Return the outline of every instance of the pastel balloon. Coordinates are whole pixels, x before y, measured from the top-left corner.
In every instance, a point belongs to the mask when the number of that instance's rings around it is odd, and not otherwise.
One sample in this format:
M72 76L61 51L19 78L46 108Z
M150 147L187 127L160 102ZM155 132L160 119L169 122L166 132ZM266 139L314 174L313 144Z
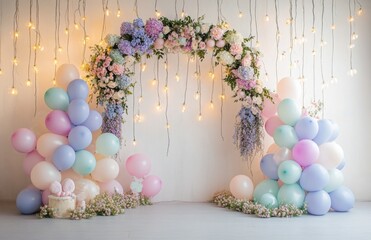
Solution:
M206 42L207 47L209 48L213 48L215 45L215 41L212 39L208 39Z
M303 207L305 197L305 193L304 191L298 184L294 183L295 184L285 184L281 186L277 195L277 199L279 203L279 205L286 204L291 204L299 208Z
M75 184L73 180L69 178L65 178L67 179L63 179L61 185L62 183L62 188L64 192L69 193L73 193L75 189Z
M20 213L26 215L34 214L35 213L39 211L42 204L42 196L40 190L39 190L35 188L26 188L21 191L17 196L16 201L16 206Z
M317 162L323 165L326 169L330 170L336 168L341 162L344 158L344 154L343 150L337 143L333 142L323 143L319 148L320 152Z
M293 148L298 141L294 128L288 125L284 125L280 126L275 130L273 138L274 138L275 143L279 146L283 148L284 147L291 149Z
M277 108L278 104L280 101L277 94L271 93L272 99L272 100L265 98L267 99L264 99L262 112L261 113L264 117L269 118L273 117L277 112Z
M92 178L97 181L102 182L106 182L114 180L118 175L119 173L119 166L117 162L113 159L109 158L105 158L98 161L94 170L92 173Z
M45 160L36 150L33 151L27 154L23 162L23 169L25 173L29 176L31 173L33 167L38 163Z
M322 165L318 164L312 164L303 170L303 171L300 178L300 184L303 189L307 191L319 191L323 189L329 182L330 177L328 172Z
M333 127L331 121L326 119L320 119L322 120L318 120L318 124L319 128L318 132L316 136L313 140L315 142L319 145L321 145L329 141L332 136L333 131Z
M61 171L62 180L66 179L67 178L71 179L76 182L78 180L83 178L83 176L77 173L71 168L67 170L66 170L62 172Z
M331 203L331 207L334 211L341 212L346 212L353 208L355 202L355 198L353 192L348 188L344 186L342 186L330 193Z
M305 201L307 205L308 213L319 216L324 215L330 210L331 205L331 201L330 197L328 193L322 190L318 191L312 192L307 193L306 198L305 196Z
M13 132L13 133L11 137L11 142L14 149L19 152L23 153L27 153L31 152L35 149L36 145L36 136L30 129L24 128L20 128Z
M61 175L54 165L48 162L44 161L41 162L37 163L33 168L31 172L31 181L33 185L37 188L41 190L45 190L49 188L50 184L55 181L61 182Z
M76 152L76 158L74 163L72 167L75 172L79 174L84 176L88 174L92 173L95 168L96 164L96 160L93 154L92 155L89 151L83 150L79 150L81 151Z
M89 115L86 121L83 122L82 125L87 127L91 131L93 132L97 130L101 127L102 123L102 117L100 113L95 110L90 110Z
M259 183L255 188L253 194L254 201L260 202L261 198L264 194L269 193L275 196L277 196L279 190L279 186L277 181L269 179L266 179Z
M328 183L324 188L325 191L329 193L337 189L342 185L344 181L344 177L342 172L338 169L333 169L328 171L329 175L329 179Z
M68 112L68 115L71 121L74 125L79 125L81 124L88 119L90 110L89 107L89 106L84 100L80 99L75 99L70 102L67 112Z
M56 87L52 87L54 88L50 88L45 92L44 96L44 100L47 105L50 109L57 110L67 111L69 103L69 98L67 93L64 89Z
M319 150L318 145L311 140L305 139L300 141L293 147L292 152L293 159L302 167L306 167L312 164L316 161L319 156Z
M75 182L75 189L74 193L76 196L78 200L83 201L81 200L88 201L93 199L100 193L100 189L98 185L93 181L88 179L83 178L76 181Z
M68 169L72 167L75 161L76 155L74 149L69 145L61 145L63 146L59 146L54 152L52 158L54 164L58 170L63 171Z
M274 159L273 156L273 154L267 154L261 159L260 164L260 168L264 175L271 179L277 180L278 178L277 169L278 171L278 165Z
M266 193L262 195L259 201L259 203L269 209L273 209L278 207L278 201L274 194L268 193Z
M327 140L330 142L336 140L336 139L339 135L340 129L339 131L339 126L336 122L332 121L331 120L332 126L332 132L331 137Z
M82 150L89 146L91 144L92 140L92 134L90 130L87 127L83 126L75 126L70 132L68 136L69 145L76 151Z
M80 99L85 100L88 96L89 92L89 88L87 84L84 80L80 79L75 79L68 84L67 91L70 101L77 99Z
M68 141L66 137L52 133L46 133L42 135L38 138L37 145L37 150L40 155L46 158L51 157L54 152L59 146L68 144Z
M345 167L346 163L345 159L342 159L341 163L336 167L337 169L341 170Z
M300 178L302 171L302 169L299 164L292 160L286 160L279 165L278 170L278 175L280 180L286 184L292 184L297 182Z
M144 196L149 197L153 197L159 193L162 187L162 181L158 176L152 175L148 175L150 176L145 177L142 183L143 184L142 193Z
M124 193L122 185L117 181L116 180L112 180L107 182L102 183L98 183L99 187L100 187L100 191L101 193L105 192L109 194L110 195L112 195L116 193L122 194Z
M301 87L299 81L288 77L287 77L280 80L277 85L277 92L280 99L290 98L298 102L300 101L301 95Z
M114 134L110 133L103 133L97 138L96 143L96 152L107 156L111 156L115 154L119 151L120 147L120 142L119 140Z
M50 131L53 133L60 135L67 136L70 131L72 127L72 124L66 112L65 112L61 110L53 110L46 116L45 121L45 125L48 129Z
M283 121L277 116L272 116L266 121L265 125L265 129L268 134L273 137L274 135L275 129L282 125L284 125Z
M225 45L225 41L221 39L216 42L216 46L219 48L223 48Z
M244 175L238 175L234 177L233 177L229 185L230 191L235 198L239 199L243 199L248 200L252 199L254 188L253 183L249 177Z
M66 89L69 83L76 79L79 79L80 77L78 69L72 64L61 64L63 65L59 66L56 72L56 79L57 85L65 89Z
M301 115L301 111L298 105L293 99L287 98L285 99L284 99L278 104L278 108L277 109L279 118L287 125L294 126L299 119Z
M134 176L137 178L142 178L147 175L149 174L151 167L151 160L146 156L142 154L133 154L126 160L126 164L125 164L127 172L132 176Z
M44 205L48 205L49 203L49 198L48 198L51 193L49 189L45 189L47 190L42 191L42 204Z
M273 158L278 165L282 162L286 160L290 160L293 159L292 156L291 150L287 148L282 148L278 150L273 156Z
M280 150L281 149L277 144L273 143L268 147L267 152L267 154L274 154Z
M309 139L311 140L317 136L319 129L318 121L317 120L313 118L308 116L305 116L300 119L299 119L295 125L295 131L297 135L299 140L305 139Z

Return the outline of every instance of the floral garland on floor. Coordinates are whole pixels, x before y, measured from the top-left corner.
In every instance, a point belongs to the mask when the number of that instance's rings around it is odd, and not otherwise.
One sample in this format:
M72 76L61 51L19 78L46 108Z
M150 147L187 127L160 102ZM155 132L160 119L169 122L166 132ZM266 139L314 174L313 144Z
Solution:
M216 194L213 199L212 202L216 204L221 207L240 212L247 214L252 214L262 218L277 217L295 217L300 216L307 213L307 209L305 203L303 208L298 208L292 205L281 205L277 208L271 209L259 204L260 203L253 202L246 200L237 199L229 192L225 191Z
M241 111L237 116L236 130L234 138L242 156L252 159L255 153L262 149L263 123L260 113L262 109L263 103L266 99L272 99L269 90L264 87L259 79L259 70L260 64L259 51L249 46L253 37L245 38L239 33L232 29L225 23L213 25L202 22L203 18L193 19L188 16L178 20L171 20L165 17L158 19L149 18L145 23L139 18L132 22L123 22L120 31L120 35L108 34L105 38L106 47L95 45L92 49L91 61L87 69L89 79L98 104L104 106L104 122L102 128L102 132L110 132L121 138L121 124L123 120L123 113L127 112L127 96L132 94L131 90L134 85L132 68L134 64L140 62L142 56L162 58L169 53L183 53L203 60L208 51L215 57L215 66L222 64L225 68L225 75L224 80L234 92L235 102L241 101L242 105Z

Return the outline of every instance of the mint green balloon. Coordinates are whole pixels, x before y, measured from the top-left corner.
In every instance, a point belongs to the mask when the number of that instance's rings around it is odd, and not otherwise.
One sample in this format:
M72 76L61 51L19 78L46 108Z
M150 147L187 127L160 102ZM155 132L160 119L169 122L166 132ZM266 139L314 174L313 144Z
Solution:
M277 181L271 179L267 179L261 182L255 187L253 195L254 201L260 203L260 200L263 195L267 193L270 193L274 195L276 197L279 190L279 186Z
M292 184L297 182L300 178L302 171L302 169L300 165L296 162L292 160L286 160L281 163L278 168L278 175L280 180L286 184Z
M305 193L303 189L296 183L292 184L286 184L282 185L278 193L277 198L279 205L287 204L291 204L299 208L303 207L305 197Z
M259 201L260 204L270 209L273 209L278 207L278 201L276 197L271 193L266 193L262 195Z
M328 171L329 173L330 178L328 183L323 190L324 190L329 193L337 189L342 185L344 181L344 177L342 172L338 169L333 169Z
M96 160L94 155L88 151L84 150L79 150L81 151L77 151L76 154L75 161L72 167L75 172L83 176L92 173L95 168L96 164Z
M293 99L287 98L285 99L283 99L279 104L277 110L279 118L286 124L292 126L294 126L299 119L301 115L301 112L299 107L297 103Z
M119 139L113 134L111 133L103 133L97 138L96 143L96 152L107 156L110 156L114 155L119 151L120 147L120 143Z
M273 137L276 144L282 148L287 148L292 149L298 141L298 138L296 134L295 130L292 126L286 125L282 125L278 127L277 127L274 133Z
M54 110L59 110L66 111L68 107L69 103L69 98L67 93L64 89L56 87L52 87L54 88L50 88L45 92L44 96L44 100L48 107Z

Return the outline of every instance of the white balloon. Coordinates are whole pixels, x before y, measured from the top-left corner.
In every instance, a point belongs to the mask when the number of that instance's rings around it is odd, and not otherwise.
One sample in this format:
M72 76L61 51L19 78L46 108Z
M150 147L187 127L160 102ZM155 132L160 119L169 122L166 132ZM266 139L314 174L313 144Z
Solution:
M277 87L277 92L280 99L290 98L295 100L295 101L299 102L301 97L301 87L299 81L288 77L285 77L278 82Z
M335 190L340 187L343 183L344 181L344 177L342 172L338 169L331 169L333 170L329 170L329 174L330 178L328 183L324 189L325 191L329 193Z
M230 187L230 190L233 196L238 199L245 199L249 200L252 199L254 188L253 182L251 180L248 176L242 175L238 175L234 177L231 179L229 187Z
M64 64L59 67L58 68L56 74L56 81L58 86L63 88L66 89L67 89L68 84L72 81L80 78L80 75L78 69L72 64Z
M292 154L290 149L283 147L285 148L282 148L277 152L274 154L273 158L277 164L279 164L284 161L287 160L292 160L293 158L292 159Z
M31 181L33 185L37 188L41 190L45 190L49 188L50 184L55 181L61 182L61 175L60 173L53 164L45 161L42 161L38 163L32 168L31 175Z
M320 154L316 162L317 162L323 165L326 169L330 170L335 169L341 162L343 158L344 160L344 154L343 150L337 143L333 142L328 142L319 146Z
M93 181L88 179L83 178L76 181L75 182L75 192L74 192L78 199L80 201L85 200L83 201L88 201L93 199L100 193L100 189L98 185Z
M91 174L93 179L99 182L107 182L113 180L118 176L119 172L119 166L117 162L113 159L109 158L105 158L98 161L97 160L96 166L94 170Z
M59 146L63 145L68 144L68 139L64 136L59 135L52 133L46 133L39 137L37 141L37 150L40 155L46 158L48 162L50 158L54 152Z

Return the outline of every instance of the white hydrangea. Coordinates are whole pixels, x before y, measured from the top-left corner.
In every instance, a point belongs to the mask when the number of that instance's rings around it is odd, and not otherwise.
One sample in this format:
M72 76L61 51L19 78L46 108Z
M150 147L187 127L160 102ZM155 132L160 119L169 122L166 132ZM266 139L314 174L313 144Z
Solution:
M208 33L209 29L210 29L210 25L208 24L202 24L201 27L201 33L203 34Z
M125 57L125 66L128 67L132 66L134 64L135 60L136 59L132 56L129 55Z
M164 34L168 34L170 31L170 30L169 26L164 26L163 28L163 32Z
M225 40L230 44L240 44L238 45L242 44L243 40L243 36L239 33L231 32L226 36Z
M113 81L110 81L108 84L109 89L110 88L114 88L117 87L117 83Z
M234 58L228 51L223 50L223 51L220 52L217 57L218 57L219 61L224 65L229 65L233 63L235 59Z

